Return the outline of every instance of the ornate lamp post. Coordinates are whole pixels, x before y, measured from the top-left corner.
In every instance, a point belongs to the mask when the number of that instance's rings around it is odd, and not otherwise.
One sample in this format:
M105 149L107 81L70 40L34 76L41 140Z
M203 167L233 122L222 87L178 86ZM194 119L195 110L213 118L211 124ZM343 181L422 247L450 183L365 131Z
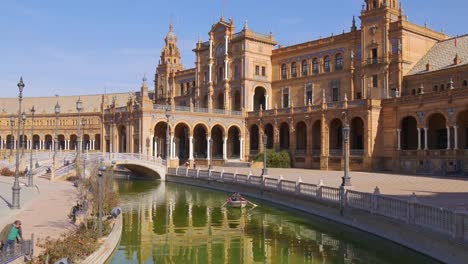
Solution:
M24 168L25 164L24 163L24 152L26 143L25 136L25 129L26 113L24 112L23 111L21 115L22 127L22 137L20 138L21 140L21 163L20 168Z
M21 189L19 185L19 168L20 164L19 155L19 151L18 147L16 151L15 178L14 183L12 189L12 203L11 208L14 209L20 209L20 189ZM23 97L22 93L25 86L22 77L21 77L19 82L17 85L19 89L19 94L18 98L19 98L18 120L18 126L17 137L19 141L20 136L21 124L20 119L21 121L21 109L22 97Z
M14 141L13 138L14 138L13 133L13 128L15 124L15 117L12 115L10 118L11 131L10 144L10 158L14 157L13 156Z
M35 111L36 111L34 106L32 106L32 108L30 110L32 115L31 132L31 143L30 162L30 166L28 178L28 185L29 187L33 187L33 177L32 173L33 163L33 159L34 141L34 117Z
M170 159L170 128L169 123L171 114L170 111L169 107L167 107L166 110L165 115L167 120L166 137L166 165L169 169L170 165L169 163Z
M80 96L76 102L76 109L78 113L78 117L77 121L78 125L77 139L76 150L76 162L79 166L80 153L80 149L82 145L81 142L81 112L83 108L81 99ZM81 173L78 169L77 171L78 176L76 177L81 178Z
M53 166L51 178L52 180L54 177L54 175L56 167L56 163L58 144L58 125L60 110L60 106L57 100L56 106L55 104L54 110L56 118L55 124L54 147L53 162Z
M103 207L102 202L103 204L102 197L103 199L102 182L102 177L107 168L104 166L100 166L98 172L98 217L98 237L101 237L102 235L102 218L103 212L102 214Z
M210 153L209 165L208 169L210 170L212 169L213 153L213 139L211 138L209 139L210 151L209 149Z
M347 113L343 111L344 121L344 127L342 128L343 138L343 142L344 160L345 158L344 165L344 175L342 178L342 182L341 186L346 187L350 187L351 185L351 179L349 175L349 146L348 148L349 143L350 127L348 123L347 117Z
M264 159L263 163L262 176L266 176L268 175L267 164L267 145L268 137L265 133L263 137L264 151Z

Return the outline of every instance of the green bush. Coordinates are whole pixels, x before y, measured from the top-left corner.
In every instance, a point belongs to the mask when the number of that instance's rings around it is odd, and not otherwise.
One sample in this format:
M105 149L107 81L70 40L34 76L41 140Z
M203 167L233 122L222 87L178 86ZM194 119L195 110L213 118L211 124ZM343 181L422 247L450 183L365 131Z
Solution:
M270 168L291 168L291 156L289 152L287 151L276 152L275 150L267 149L267 167ZM259 153L255 158L254 160L259 162L263 162L264 157L264 153Z

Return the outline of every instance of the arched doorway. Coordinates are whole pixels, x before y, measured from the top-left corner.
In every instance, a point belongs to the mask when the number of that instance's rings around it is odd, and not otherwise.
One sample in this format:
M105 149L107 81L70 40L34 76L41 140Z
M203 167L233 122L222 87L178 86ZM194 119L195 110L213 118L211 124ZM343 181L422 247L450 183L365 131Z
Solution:
M307 146L307 126L304 121L303 123L302 121L296 124L296 149L298 153L303 152L304 154Z
M179 164L183 164L188 160L189 156L189 141L190 131L189 126L183 123L180 123L176 125L175 130L174 137L175 151L175 155L179 160Z
M322 142L321 135L321 120L316 120L318 121L315 121L312 127L312 153L315 155L320 155L321 153L321 140Z
M418 147L418 138L417 121L414 117L410 116L406 116L408 117L403 118L401 122L400 142L402 151L403 150L416 150Z
M57 149L60 150L64 150L65 148L65 136L61 134L62 135L58 135L58 144Z
M90 136L89 134L85 134L83 138L83 149L81 150L89 150L91 149L90 140Z
M458 145L457 147L461 149L468 149L468 110L463 112L462 112L458 115L457 122L457 137Z
M99 134L95 134L94 141L95 139L94 146L94 150L101 150L101 135Z
M227 154L227 158L230 159L240 159L240 131L238 127L234 126L231 126L228 131Z
M258 152L259 148L259 129L257 125L252 125L250 129L250 148L251 154L254 154Z
M77 145L77 135L73 134L71 136L70 134L70 139L68 149L71 150L75 150ZM66 146L65 147L66 149Z
M53 139L51 135L46 135L45 137L44 144L44 148L48 150L54 148L52 147L53 145Z
M118 147L119 153L125 153L127 148L127 140L126 128L125 126L121 126L118 131L118 142L119 146Z
M280 127L280 148L281 150L285 150L289 149L290 143L290 132L289 125L285 122L283 122Z
M235 111L241 111L241 98L240 91L236 90L234 93L232 105L233 107L231 108Z
M364 123L363 121L360 117L356 117L352 119L350 129L350 142L351 150L364 150Z
M199 159L206 159L207 157L207 127L201 124L199 124L195 126L193 140L194 138L194 158Z
M330 123L329 136L329 143L330 155L337 155L341 156L342 150L342 123L340 119L335 119Z
M264 111L266 108L266 89L260 86L258 87L256 87L254 93L254 101L253 110L256 111L260 110L260 106Z
M224 130L221 126L217 125L212 128L211 133L211 137L213 144L211 147L212 149L212 159L223 159L223 146Z
M20 143L19 147L22 148L26 149L27 147L27 143L28 137L25 135L20 135Z
M167 155L167 138L166 134L167 130L167 123L165 122L160 122L155 125L154 132L154 141L157 143L153 145L153 150L155 154L155 156L159 157L163 159L166 159Z
M7 135L6 140L7 140L6 145L7 143L7 148L10 149L14 149L14 136L13 136L10 134L11 135Z
M274 129L272 124L266 124L264 128L264 132L267 136L267 146L266 144L267 149L273 149L274 147Z
M446 121L445 117L441 114L439 113L435 113L437 114L432 114L428 119L428 148L431 149L446 149L447 147L447 136Z
M40 136L36 134L36 135L33 136L32 144L31 149L40 149Z

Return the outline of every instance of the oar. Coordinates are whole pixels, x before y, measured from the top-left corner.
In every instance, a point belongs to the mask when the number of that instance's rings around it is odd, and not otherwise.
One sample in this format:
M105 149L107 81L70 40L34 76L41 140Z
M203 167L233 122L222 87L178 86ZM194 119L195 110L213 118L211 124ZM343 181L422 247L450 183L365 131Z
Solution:
M220 207L223 207L227 204L229 200L228 200Z
M245 200L255 207L259 206L253 203L248 200Z

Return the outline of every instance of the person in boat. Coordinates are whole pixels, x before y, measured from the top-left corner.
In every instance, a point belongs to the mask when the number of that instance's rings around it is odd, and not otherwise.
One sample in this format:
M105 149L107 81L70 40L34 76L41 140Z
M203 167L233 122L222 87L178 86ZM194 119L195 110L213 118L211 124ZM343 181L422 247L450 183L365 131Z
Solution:
M231 201L241 201L245 200L240 194L239 192L236 192L232 194L230 198Z

